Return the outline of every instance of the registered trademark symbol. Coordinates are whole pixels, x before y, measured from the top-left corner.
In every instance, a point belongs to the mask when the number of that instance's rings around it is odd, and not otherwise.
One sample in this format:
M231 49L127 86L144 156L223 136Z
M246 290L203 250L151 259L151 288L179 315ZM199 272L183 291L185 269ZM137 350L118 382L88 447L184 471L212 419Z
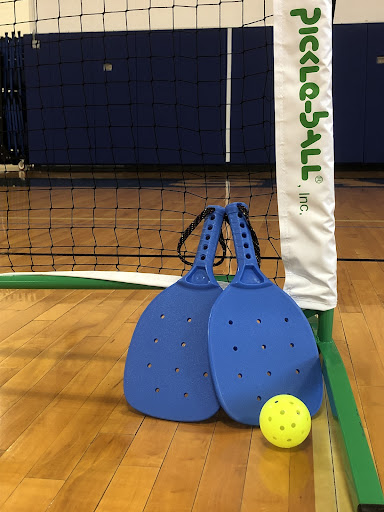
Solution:
M316 175L315 182L319 184L323 182L323 177L319 175L317 177Z

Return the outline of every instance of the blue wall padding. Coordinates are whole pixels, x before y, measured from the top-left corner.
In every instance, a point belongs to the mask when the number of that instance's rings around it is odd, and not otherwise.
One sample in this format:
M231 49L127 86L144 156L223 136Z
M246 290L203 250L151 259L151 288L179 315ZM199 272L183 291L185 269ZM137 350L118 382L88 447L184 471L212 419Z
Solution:
M335 25L333 33L333 82L334 116L335 158L336 162L364 162L365 103L366 99L366 66L367 44L367 24L356 24L354 25Z
M206 29L172 31L53 34L39 35L40 50L31 48L31 36L24 36L26 96L29 162L40 164L225 164L225 151L227 30ZM334 67L333 72L335 159L338 163L371 163L384 162L384 132L382 120L384 113L384 66L376 63L377 56L384 55L384 24L354 24L334 26ZM231 116L231 163L245 164L274 162L273 62L272 27L233 29ZM105 63L112 64L112 71L102 71Z
M364 161L368 163L384 163L384 125L383 121L384 113L384 64L377 64L377 57L384 57L384 24L368 24L368 35L366 65L367 69L366 96L366 108L365 117L366 121L365 128L365 156Z
M232 90L231 131L231 163L266 163L275 161L274 148L273 71L272 27L261 28L257 27L245 29L233 29L232 62Z
M123 164L138 163L199 164L222 163L225 158L225 88L226 66L226 31L214 30L188 31L173 31L91 34L53 34L39 36L40 50L32 49L30 37L25 36L25 60L29 146L29 161L38 164ZM105 63L112 64L112 71L102 71Z

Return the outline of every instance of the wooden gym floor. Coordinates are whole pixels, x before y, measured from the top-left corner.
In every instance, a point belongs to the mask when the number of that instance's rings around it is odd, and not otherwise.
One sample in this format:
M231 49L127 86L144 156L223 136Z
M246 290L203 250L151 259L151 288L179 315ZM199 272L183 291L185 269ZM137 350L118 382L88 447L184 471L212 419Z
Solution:
M319 512L352 511L334 425L326 399L319 414L314 418L311 435L301 446L291 450L281 450L267 444L257 429L235 423L222 412L207 422L195 424L179 424L145 417L129 407L124 398L122 383L125 356L134 327L144 307L157 292L152 291L24 290L0 290L0 510L5 512L76 511L183 512L314 511ZM336 220L339 258L357 259L361 261L339 261L339 303L335 313L334 337L345 363L380 478L384 482L384 322L384 265L383 260L384 238L383 180L356 179L337 179L336 196L337 201ZM255 219L255 227L262 230L262 223ZM273 251L265 244L264 252Z

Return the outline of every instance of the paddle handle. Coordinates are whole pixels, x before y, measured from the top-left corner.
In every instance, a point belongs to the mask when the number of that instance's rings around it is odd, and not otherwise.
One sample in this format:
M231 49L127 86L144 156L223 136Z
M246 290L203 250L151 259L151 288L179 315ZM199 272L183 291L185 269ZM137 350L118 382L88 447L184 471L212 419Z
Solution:
M213 265L225 212L224 207L214 205L206 207L209 209L214 209L214 211L208 214L205 218L200 240L194 262L192 268L186 276L182 279L189 284L200 286L219 286L213 274Z
M240 205L248 209L247 205L243 203L232 203L226 206L225 211L228 217L234 241L238 270L231 284L247 287L264 287L273 284L263 275L258 266L253 244L252 236L245 217L239 208Z

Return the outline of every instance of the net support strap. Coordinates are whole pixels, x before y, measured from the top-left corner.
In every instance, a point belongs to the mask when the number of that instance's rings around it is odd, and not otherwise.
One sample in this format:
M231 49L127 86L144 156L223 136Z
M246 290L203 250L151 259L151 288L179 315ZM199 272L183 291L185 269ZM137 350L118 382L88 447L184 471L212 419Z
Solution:
M282 256L286 273L285 290L301 307L323 311L334 308L337 300L336 275L337 258L335 241L334 200L333 116L332 105L332 0L274 0L274 53L277 187Z

